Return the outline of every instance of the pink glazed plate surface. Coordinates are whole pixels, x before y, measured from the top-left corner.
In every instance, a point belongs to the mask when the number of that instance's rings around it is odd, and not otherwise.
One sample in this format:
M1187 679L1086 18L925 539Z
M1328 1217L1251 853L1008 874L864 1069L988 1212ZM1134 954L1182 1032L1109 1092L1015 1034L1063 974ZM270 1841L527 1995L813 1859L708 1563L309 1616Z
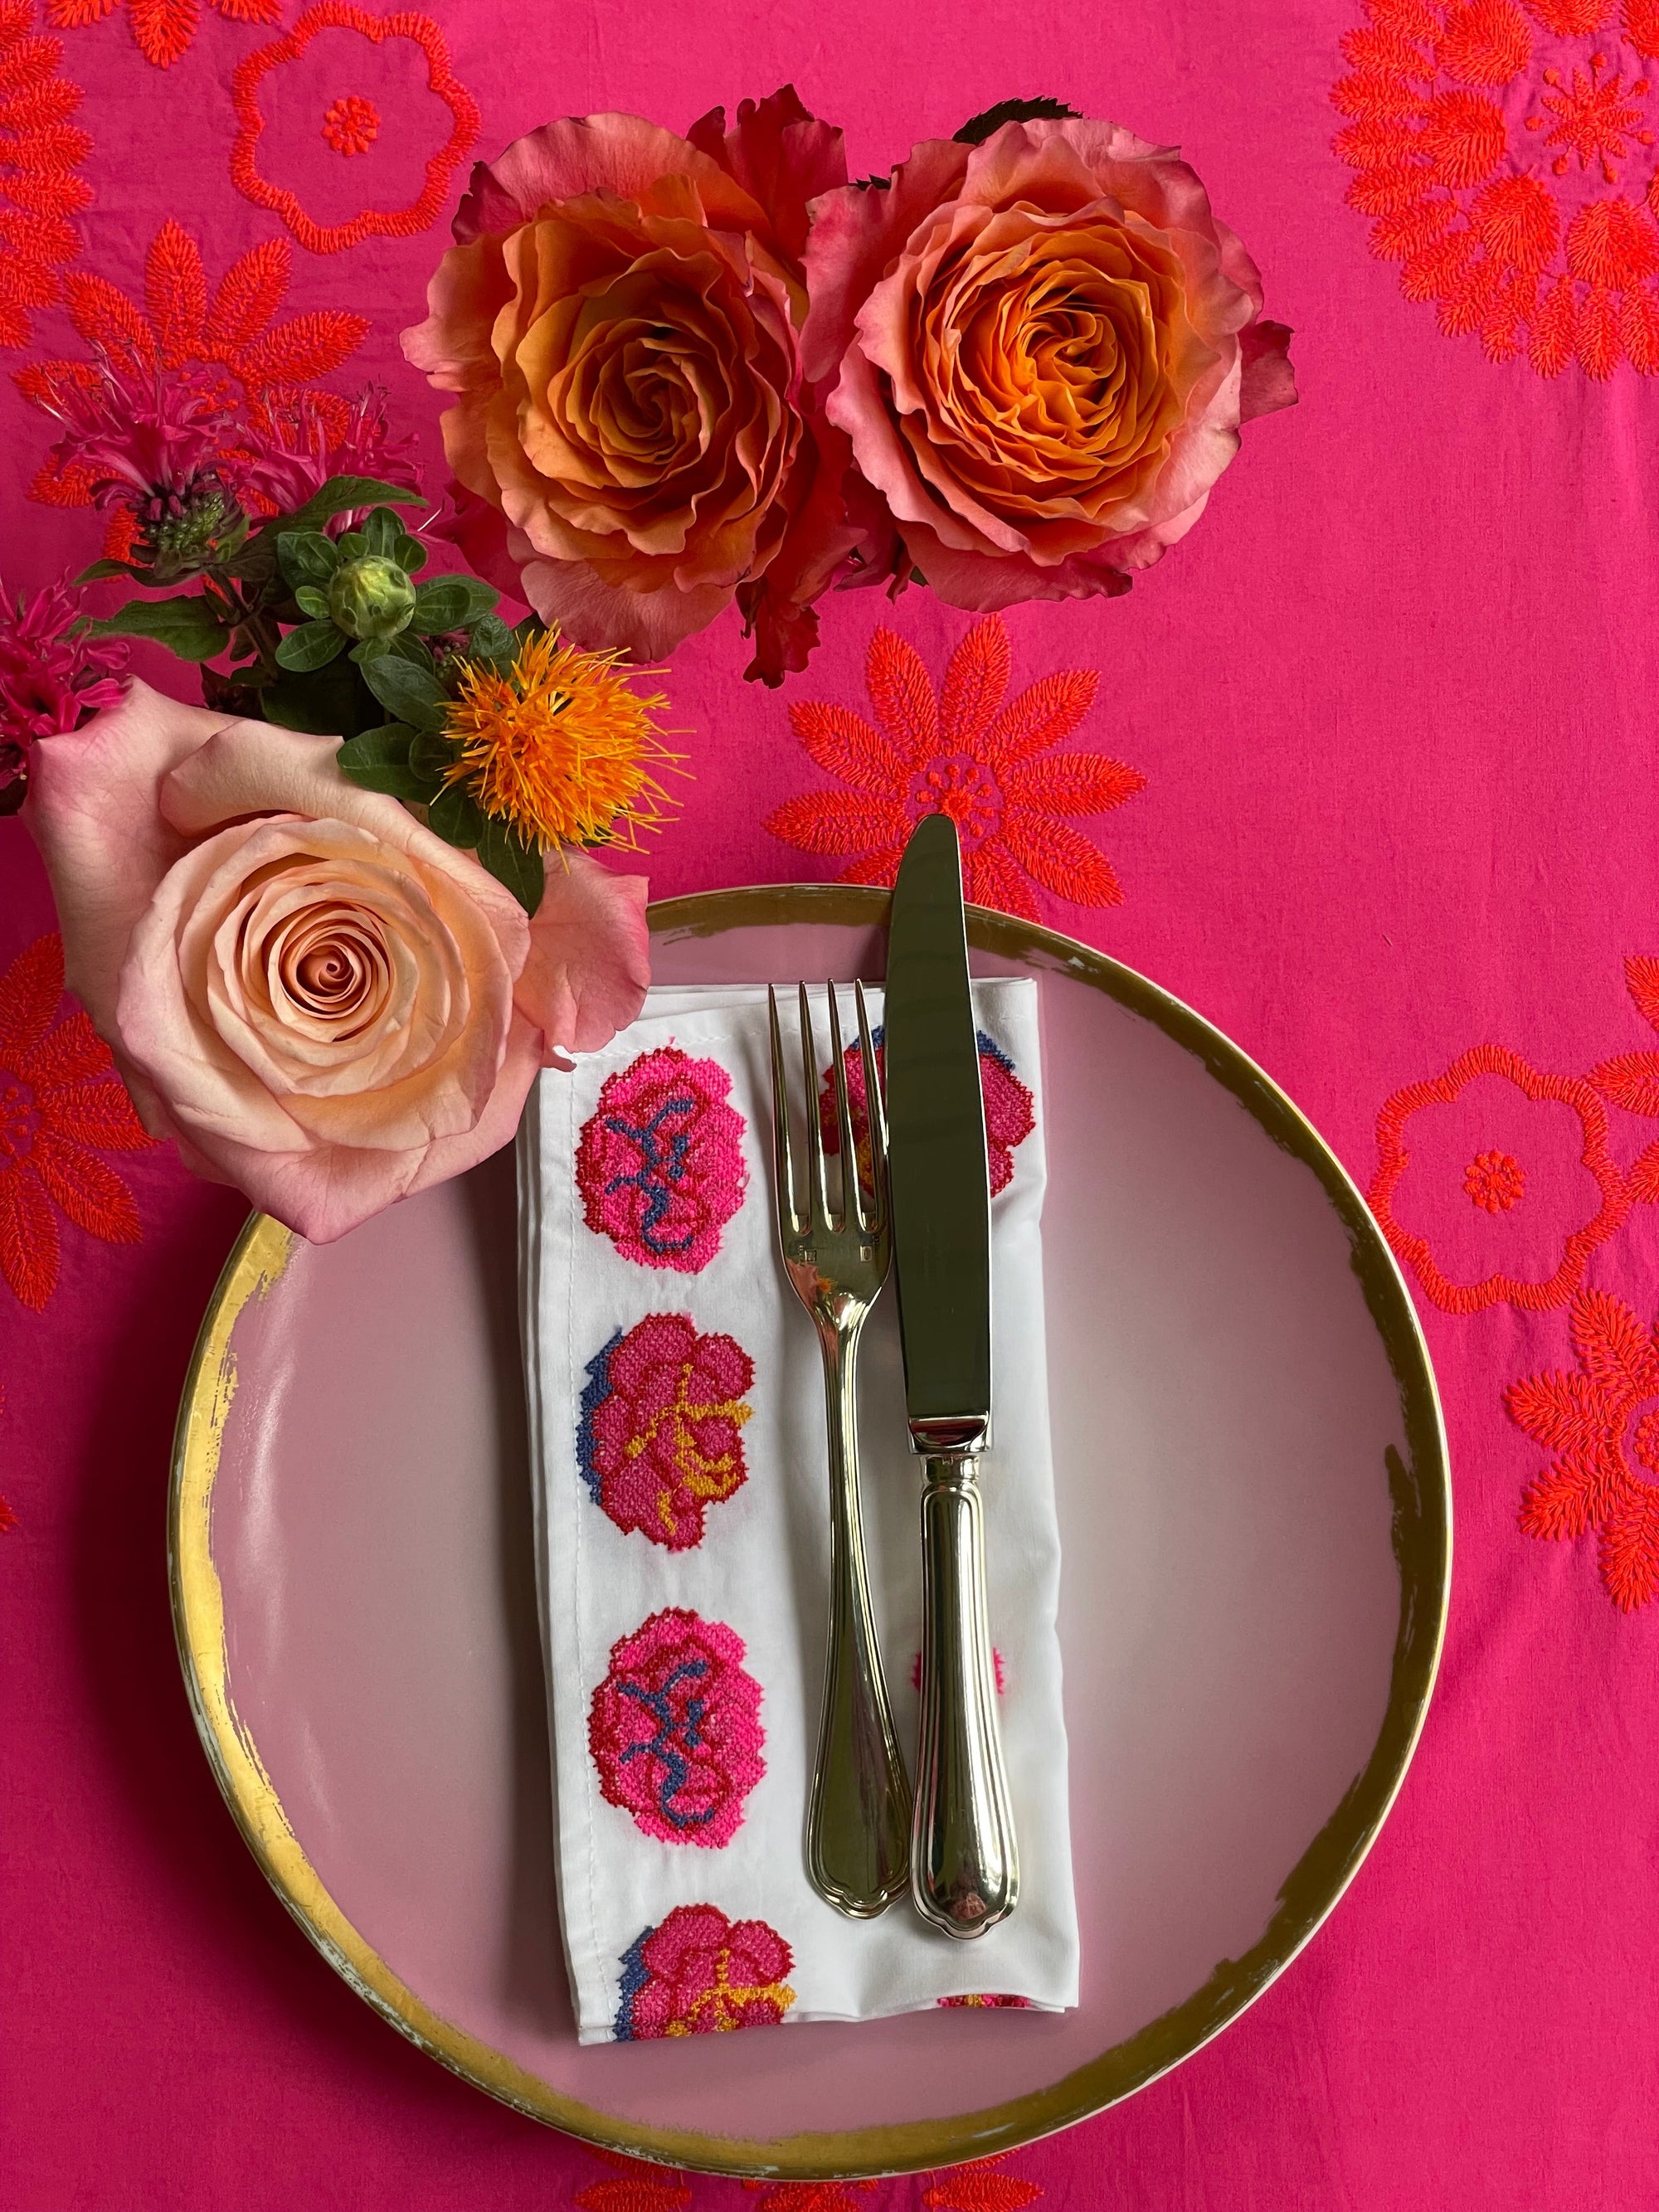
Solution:
M523 2109L604 2144L714 2170L802 2177L910 2170L1004 2149L1098 2109L1166 2069L1226 2025L1291 1960L1341 1893L1388 1811L1417 1737L1439 1651L1449 1568L1449 1492L1435 1387L1407 1294L1358 1195L1310 1128L1254 1066L1197 1017L1104 957L1020 921L970 910L976 969L1040 977L1050 1185L1044 1232L1054 1446L1065 1562L1060 1616L1082 1960L1081 2003L1065 2017L984 2008L584 2050L573 2030L555 1903L546 1718L535 1610L518 1334L511 1155L318 1249L258 1218L234 1255L207 1320L181 1413L171 1524L175 1608L187 1680L208 1753L249 1843L307 1931L364 1996L445 2063ZM884 893L821 886L702 896L653 910L656 980L701 983L879 974Z

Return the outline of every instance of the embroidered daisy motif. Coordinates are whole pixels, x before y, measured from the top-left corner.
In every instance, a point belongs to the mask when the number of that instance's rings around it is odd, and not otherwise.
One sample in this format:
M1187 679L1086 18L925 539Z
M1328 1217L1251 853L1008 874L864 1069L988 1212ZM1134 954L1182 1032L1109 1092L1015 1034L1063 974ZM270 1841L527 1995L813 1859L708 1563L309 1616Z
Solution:
M111 1244L136 1244L142 1236L137 1211L128 1186L97 1153L147 1149L154 1143L140 1123L106 1049L80 1008L56 1021L64 991L62 942L56 933L35 940L0 975L0 1274L23 1306L42 1311L56 1286L61 1258L58 1213L92 1237Z
M1659 1590L1659 1337L1622 1300L1604 1291L1578 1291L1569 1307L1570 1334L1578 1363L1577 1371L1547 1371L1515 1382L1504 1393L1508 1413L1526 1434L1555 1455L1525 1492L1520 1512L1522 1530L1538 1538L1564 1540L1597 1531L1600 1577L1616 1605L1626 1613L1648 1603Z
M1575 361L1585 374L1604 380L1626 361L1644 375L1659 373L1659 224L1654 217L1659 184L1659 0L1364 0L1365 21L1340 42L1352 71L1334 87L1333 103L1348 120L1334 142L1338 156L1357 173L1346 198L1370 223L1372 253L1401 264L1401 288L1407 300L1432 303L1446 335L1475 337L1493 362L1522 358L1540 376L1555 377Z
M754 1363L734 1339L721 1334L700 1334L689 1316L653 1313L624 1334L620 1328L587 1365L577 1437L578 1467L595 1502L623 1532L637 1531L672 1552L695 1548L703 1539L706 1509L732 1497L747 1479L741 1432L752 1411L742 1396L754 1383Z
M766 1922L757 1919L735 1922L711 1904L676 1906L658 1925L647 1928L622 1958L621 2000L613 2033L621 2041L737 2031L780 2022L796 1998L786 1980L794 1964L790 1946Z
M873 720L830 702L794 702L790 723L812 761L844 787L802 794L774 811L764 825L772 836L800 850L844 860L838 880L891 886L910 830L927 813L950 813L960 833L968 899L1035 920L1034 886L1085 907L1119 905L1123 895L1112 866L1073 822L1114 809L1144 787L1145 776L1122 762L1098 753L1055 750L1094 704L1097 672L1075 669L1042 677L1007 702L1012 658L1005 624L994 614L974 624L954 650L938 693L915 648L887 627L876 630L868 653L867 686Z
M760 1684L744 1669L744 1644L731 1627L678 1607L657 1613L612 1647L608 1674L593 1694L589 1714L589 1747L605 1801L628 1813L642 1832L665 1842L718 1849L729 1842L742 1823L746 1797L765 1774Z

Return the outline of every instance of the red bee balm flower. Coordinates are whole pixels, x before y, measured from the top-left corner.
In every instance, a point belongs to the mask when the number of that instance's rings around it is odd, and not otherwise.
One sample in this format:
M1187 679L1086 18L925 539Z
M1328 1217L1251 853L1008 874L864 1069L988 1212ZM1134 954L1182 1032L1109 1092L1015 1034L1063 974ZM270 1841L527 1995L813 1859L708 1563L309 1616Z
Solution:
M744 1644L732 1628L679 1608L658 1612L611 1648L609 1673L593 1694L589 1715L589 1745L605 1801L629 1813L641 1832L665 1842L717 1849L729 1842L742 1823L745 1799L764 1774L760 1684L743 1668Z

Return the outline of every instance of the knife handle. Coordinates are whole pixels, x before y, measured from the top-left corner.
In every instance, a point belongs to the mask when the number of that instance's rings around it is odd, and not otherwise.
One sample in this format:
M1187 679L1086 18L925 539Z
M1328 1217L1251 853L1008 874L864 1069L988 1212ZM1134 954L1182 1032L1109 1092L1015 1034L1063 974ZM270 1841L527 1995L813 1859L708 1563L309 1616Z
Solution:
M911 1854L911 1889L918 1910L930 1923L957 1939L978 1936L1012 1912L1019 1889L1018 1848L1003 1758L986 1598L982 1506L975 1477L975 1452L926 1455L921 1510L924 1573L920 1738Z

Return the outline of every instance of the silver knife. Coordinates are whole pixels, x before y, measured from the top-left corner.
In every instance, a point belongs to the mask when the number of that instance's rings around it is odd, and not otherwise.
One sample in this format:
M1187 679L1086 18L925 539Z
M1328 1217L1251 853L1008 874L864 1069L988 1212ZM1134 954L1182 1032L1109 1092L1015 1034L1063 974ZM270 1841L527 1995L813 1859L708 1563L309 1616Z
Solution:
M918 823L901 861L891 906L884 1013L890 1202L910 1441L925 1464L921 1512L924 1577L920 1734L911 1852L911 1893L924 1918L955 1937L978 1936L1014 1910L1018 1887L1018 1853L997 1713L985 1585L983 1511L975 1470L989 1437L991 1408L990 1210L986 1136L975 1024L970 1000L958 839L951 817L934 814Z

